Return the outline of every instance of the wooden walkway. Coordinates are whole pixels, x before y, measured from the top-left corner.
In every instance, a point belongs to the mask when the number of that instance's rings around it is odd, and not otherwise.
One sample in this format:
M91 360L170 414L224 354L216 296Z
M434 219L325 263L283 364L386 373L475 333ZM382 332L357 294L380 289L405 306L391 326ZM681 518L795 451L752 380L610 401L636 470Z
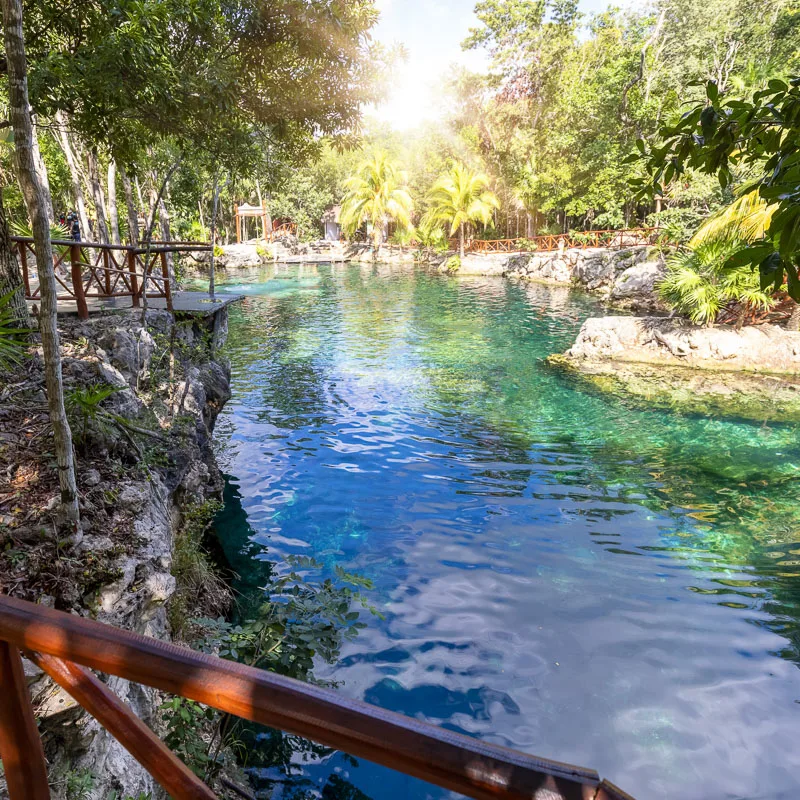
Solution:
M179 314L183 313L198 317L207 317L228 306L243 299L244 295L218 295L213 303L207 293L195 291L177 291L172 296L172 311ZM89 314L99 313L128 312L134 310L128 297L113 296L108 298L97 297L87 298L86 303ZM79 315L76 301L69 299L58 299L58 313L66 315ZM162 297L148 297L148 308L155 310L167 310L167 300ZM29 307L40 304L39 300L29 300Z
M153 243L147 248L65 240L52 240L53 267L57 288L59 305L64 304L64 310L73 308L80 318L88 318L90 301L96 308L107 307L110 301L116 303L127 302L128 306L139 307L146 292L148 304L162 299L168 311L174 310L170 259L175 255L188 255L210 252L211 248L208 244L183 242ZM15 243L27 300L41 302L40 288L36 266L35 242L31 237L12 237L11 241ZM198 299L187 298L185 302L190 303Z

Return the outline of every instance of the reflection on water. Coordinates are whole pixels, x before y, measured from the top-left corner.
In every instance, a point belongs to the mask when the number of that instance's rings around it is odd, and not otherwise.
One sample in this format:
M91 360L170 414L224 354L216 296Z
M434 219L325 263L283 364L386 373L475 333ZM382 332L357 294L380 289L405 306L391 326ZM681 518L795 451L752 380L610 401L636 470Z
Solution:
M800 598L800 490L795 479L800 453L796 429L687 417L627 407L623 400L582 392L542 365L544 356L567 348L585 317L599 310L592 300L566 291L489 279L454 279L369 266L305 267L262 274L258 285L229 287L252 295L232 313L230 350L235 394L218 425L218 443L230 480L222 536L244 586L259 586L266 565L252 545L266 545L272 558L295 552L366 574L377 584L373 599L385 614L345 648L340 665L323 671L353 696L475 736L595 769L641 799L667 796L702 799L795 797L800 783L800 698L798 602ZM336 774L376 800L451 796L366 763L356 768L336 756L305 771L314 786Z

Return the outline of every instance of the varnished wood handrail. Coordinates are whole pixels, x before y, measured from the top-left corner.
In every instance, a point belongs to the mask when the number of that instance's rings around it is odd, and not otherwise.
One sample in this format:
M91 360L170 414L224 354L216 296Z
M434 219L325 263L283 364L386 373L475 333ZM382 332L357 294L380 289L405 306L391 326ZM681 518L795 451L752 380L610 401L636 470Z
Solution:
M111 733L152 775L174 800L216 800L214 792L168 749L166 745L103 683L84 667L52 656L39 653L29 653L29 657L50 677Z
M41 653L182 696L251 721L276 727L481 800L500 798L520 800L546 796L552 800L596 800L626 797L611 785L601 781L595 771L537 757L451 732L359 701L347 699L336 692L122 630L14 598L0 597L0 639L24 650Z
M49 790L44 755L29 696L21 659L18 649L4 641L0 641L0 758L2 758L8 791L12 800L49 800Z

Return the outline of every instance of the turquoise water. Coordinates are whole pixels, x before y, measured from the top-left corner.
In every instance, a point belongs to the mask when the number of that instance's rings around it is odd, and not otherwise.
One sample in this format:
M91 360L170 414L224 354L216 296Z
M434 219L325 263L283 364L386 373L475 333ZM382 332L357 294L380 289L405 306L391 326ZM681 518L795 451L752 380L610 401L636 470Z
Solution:
M299 553L367 575L376 583L370 598L384 614L345 647L340 664L319 669L320 676L341 681L343 693L487 740L595 769L641 800L668 796L699 800L796 798L800 787L800 624L800 487L795 479L800 455L796 429L683 416L628 406L623 399L586 392L544 366L542 358L568 347L586 316L602 313L595 300L569 291L489 279L451 278L371 266L299 267L266 272L253 284L229 284L222 289L249 295L232 313L230 340L234 395L217 425L218 452L228 480L228 506L219 528L243 589L263 583L267 559ZM304 770L312 788L335 774L374 800L455 796L375 766L334 756Z

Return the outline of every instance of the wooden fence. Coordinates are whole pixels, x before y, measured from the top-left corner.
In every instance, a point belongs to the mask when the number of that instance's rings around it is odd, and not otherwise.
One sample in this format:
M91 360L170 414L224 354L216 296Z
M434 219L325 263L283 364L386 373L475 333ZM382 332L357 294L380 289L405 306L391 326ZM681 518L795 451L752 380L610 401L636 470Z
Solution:
M216 796L89 669L179 695L250 721L276 727L479 800L547 798L551 800L631 800L630 796L598 776L594 771L544 759L462 735L358 701L343 698L337 692L107 626L98 622L13 598L0 596L0 753L11 800L48 800L50 796L45 761L20 658L23 652L92 715L148 770L157 782L176 800L211 800Z
M537 236L529 239L523 238L492 240L472 239L465 243L465 251L472 253L508 253L533 251L538 252L556 251L561 249L616 248L655 244L662 232L660 228L636 228L619 230L604 230ZM458 239L450 239L450 247L458 251Z
M52 240L55 279L58 285L58 300L75 301L79 317L88 318L87 298L99 298L130 297L133 308L140 306L146 285L148 298L164 298L168 309L172 311L172 291L166 254L175 253L208 252L211 245L196 243L153 243L149 249L139 247L64 240ZM41 288L38 280L34 242L33 238L11 236L16 246L26 297L31 300L41 300Z

